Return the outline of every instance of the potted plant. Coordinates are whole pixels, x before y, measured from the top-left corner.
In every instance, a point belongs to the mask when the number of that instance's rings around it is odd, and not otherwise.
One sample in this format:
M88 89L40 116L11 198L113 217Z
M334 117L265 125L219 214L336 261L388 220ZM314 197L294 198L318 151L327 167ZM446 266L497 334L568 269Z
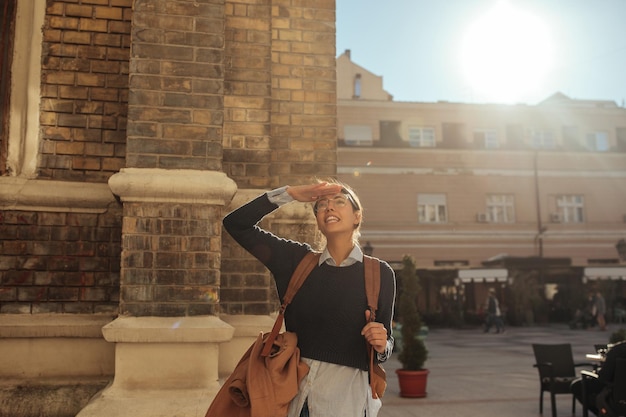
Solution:
M416 271L416 264L412 256L405 255L402 262L403 267L399 274L401 289L398 304L398 314L401 327L401 349L398 359L402 365L401 369L396 370L400 387L400 395L404 397L426 397L427 378L429 371L423 367L429 353L420 335L422 327L422 321L417 308L417 298L420 288Z

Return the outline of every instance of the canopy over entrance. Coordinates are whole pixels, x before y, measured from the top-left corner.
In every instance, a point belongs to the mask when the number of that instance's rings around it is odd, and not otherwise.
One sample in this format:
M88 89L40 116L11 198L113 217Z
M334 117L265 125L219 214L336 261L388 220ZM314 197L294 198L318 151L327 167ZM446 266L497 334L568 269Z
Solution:
M583 280L626 280L626 267L589 267L584 269Z
M458 270L457 284L465 283L478 282L508 282L508 269L468 269L466 270Z

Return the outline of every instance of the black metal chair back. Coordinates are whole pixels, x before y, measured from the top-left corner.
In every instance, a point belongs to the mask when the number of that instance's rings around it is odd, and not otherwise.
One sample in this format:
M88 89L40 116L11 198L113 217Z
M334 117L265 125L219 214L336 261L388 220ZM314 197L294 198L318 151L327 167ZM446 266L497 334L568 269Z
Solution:
M572 394L570 387L571 382L576 378L576 365L574 362L571 344L533 344L532 346L536 361L535 366L538 370L540 381L540 397L539 408L540 414L543 414L543 392L550 392L551 402L552 416L556 417L556 394L567 394L572 395L572 413L575 414L575 398Z

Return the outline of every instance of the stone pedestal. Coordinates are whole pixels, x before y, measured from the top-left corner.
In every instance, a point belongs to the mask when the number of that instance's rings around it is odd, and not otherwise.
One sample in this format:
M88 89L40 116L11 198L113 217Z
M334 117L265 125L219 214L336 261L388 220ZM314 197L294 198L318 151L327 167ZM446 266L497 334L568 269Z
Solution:
M105 389L79 413L77 417L113 417L122 416L145 417L203 416L219 388L218 374L219 344L231 340L235 329L215 316L196 316L192 317L120 317L103 328L103 335L108 342L115 343L115 377L111 385Z

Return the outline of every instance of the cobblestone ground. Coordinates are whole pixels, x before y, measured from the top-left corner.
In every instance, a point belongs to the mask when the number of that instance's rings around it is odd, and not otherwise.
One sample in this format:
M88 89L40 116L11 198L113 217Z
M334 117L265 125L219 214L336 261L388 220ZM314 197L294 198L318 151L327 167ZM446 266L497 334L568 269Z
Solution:
M398 383L394 370L401 366L394 356L385 366L388 378L388 386L379 417L470 417L474 416L489 417L518 417L539 416L539 386L537 370L533 367L534 359L531 344L536 343L572 343L575 362L586 362L585 354L594 352L594 344L607 343L612 332L626 325L609 324L607 331L591 330L571 330L565 325L554 325L543 327L509 327L504 334L484 333L478 328L472 330L432 329L425 341L430 354L425 366L430 370L426 398L410 399L400 397ZM571 396L560 394L557 398L558 417L571 415ZM544 417L551 417L549 394L544 394ZM582 416L581 404L576 404L576 416Z

